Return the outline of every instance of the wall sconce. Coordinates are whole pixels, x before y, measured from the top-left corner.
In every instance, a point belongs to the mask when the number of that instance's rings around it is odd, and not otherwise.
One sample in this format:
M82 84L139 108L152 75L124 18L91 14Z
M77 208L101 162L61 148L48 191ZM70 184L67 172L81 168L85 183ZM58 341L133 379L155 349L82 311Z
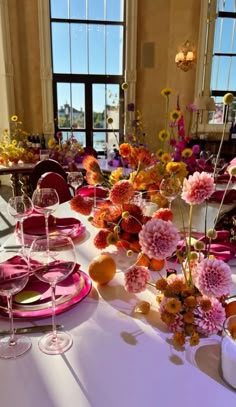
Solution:
M187 40L181 47L179 52L176 54L175 58L175 62L178 68L179 68L186 72L187 71L193 67L194 63L196 63L196 56L194 48L191 44L190 41Z

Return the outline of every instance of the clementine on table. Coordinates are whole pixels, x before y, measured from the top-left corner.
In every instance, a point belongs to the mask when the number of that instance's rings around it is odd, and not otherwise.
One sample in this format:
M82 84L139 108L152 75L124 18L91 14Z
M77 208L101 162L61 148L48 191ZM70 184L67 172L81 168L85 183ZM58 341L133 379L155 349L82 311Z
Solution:
M89 275L92 280L100 284L105 284L112 280L115 275L116 271L116 264L114 260L110 255L106 254L101 254L96 257L90 262L88 270Z
M136 264L139 266L141 266L148 267L150 262L149 258L143 253L140 253L138 256Z
M229 302L225 305L225 309L226 317L233 316L231 315L236 315L236 300Z
M165 260L163 259L156 259L154 258L150 260L150 268L155 271L161 271L163 269L165 262Z

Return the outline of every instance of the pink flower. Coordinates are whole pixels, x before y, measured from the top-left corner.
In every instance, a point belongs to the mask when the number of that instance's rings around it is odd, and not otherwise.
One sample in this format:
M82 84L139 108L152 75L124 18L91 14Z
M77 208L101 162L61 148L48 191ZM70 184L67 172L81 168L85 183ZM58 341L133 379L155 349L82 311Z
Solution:
M205 259L200 262L196 268L193 276L195 285L200 291L204 295L218 297L229 294L232 281L232 277L230 268L224 261L215 259Z
M146 289L146 285L148 281L150 278L150 274L148 269L142 266L131 266L127 271L125 274L125 289L129 292L135 293L139 293L145 290Z
M129 202L130 200L133 196L135 192L133 186L129 181L125 180L121 180L116 183L112 188L110 192L110 199L113 204L118 205Z
M201 334L208 336L208 335L215 334L222 330L223 323L225 319L226 315L225 314L225 310L221 303L215 298L208 298L211 302L211 309L208 311L203 311L201 307L199 305L194 311L195 317L194 323L197 327L197 331Z
M139 233L139 244L140 242L142 252L150 258L164 259L169 256L174 252L179 241L180 237L175 226L171 222L160 219L152 219L144 225Z
M211 175L205 172L196 172L192 175L190 175L188 179L185 178L183 183L182 198L186 202L191 205L200 204L211 196L215 189L214 179Z

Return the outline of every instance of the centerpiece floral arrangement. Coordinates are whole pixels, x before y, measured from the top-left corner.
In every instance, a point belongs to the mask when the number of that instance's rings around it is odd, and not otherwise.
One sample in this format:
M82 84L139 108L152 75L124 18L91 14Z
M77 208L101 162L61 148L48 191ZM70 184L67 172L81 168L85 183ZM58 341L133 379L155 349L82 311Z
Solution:
M30 135L22 129L22 122L18 120L18 116L14 115L10 119L10 129L4 129L2 134L0 137L0 163L7 166L12 164L25 163L32 163L37 161L38 157L31 151L27 147L27 137Z
M84 154L84 150L83 146L79 143L72 133L68 139L64 141L62 139L62 133L58 132L56 136L49 139L48 142L48 148L50 151L50 158L58 161L61 165L66 165L77 162L82 162L81 158Z
M166 127L159 134L163 142L163 153L154 158L144 146L134 146L128 143L121 144L120 153L134 164L133 170L126 180L121 169L114 170L108 178L103 174L95 157L88 156L83 161L87 182L95 187L100 184L107 188L107 200L96 204L95 209L93 199L89 199L79 194L71 200L71 208L78 212L89 216L93 225L99 229L94 239L94 245L100 249L104 249L111 245L115 245L126 250L128 256L134 256L134 263L125 273L124 277L126 290L133 293L138 293L147 289L151 285L157 289L157 299L160 317L173 335L173 343L180 348L188 341L190 345L197 345L201 337L221 332L226 315L224 301L229 296L232 283L231 271L229 265L222 259L212 255L211 250L212 241L217 238L218 233L216 225L224 199L233 176L236 176L236 165L229 165L228 169L229 179L224 192L214 224L213 228L205 231L205 235L199 239L193 239L192 224L193 212L196 206L205 203L207 209L208 202L215 190L215 177L204 170L198 171L198 162L193 158L189 161L193 154L185 145L186 137L181 131L175 143L171 142L173 149L166 152L164 147L169 139ZM177 176L181 181L181 198L189 207L188 225L183 224L183 228L180 234L173 222L173 213L169 208L161 207L150 216L145 216L142 207L137 200L137 191L144 190L151 192L148 186L152 185L154 191L158 189L160 179L166 176L170 177ZM151 269L160 271L165 267L168 276L161 274L155 283L151 278ZM172 112L173 122L175 126L182 122L182 114L177 110ZM178 273L174 272L169 265L174 258ZM167 106L170 93L168 88L161 92L167 99ZM227 94L223 101L227 105L233 101ZM196 170L193 171L192 161L196 161ZM148 167L149 177L145 178Z

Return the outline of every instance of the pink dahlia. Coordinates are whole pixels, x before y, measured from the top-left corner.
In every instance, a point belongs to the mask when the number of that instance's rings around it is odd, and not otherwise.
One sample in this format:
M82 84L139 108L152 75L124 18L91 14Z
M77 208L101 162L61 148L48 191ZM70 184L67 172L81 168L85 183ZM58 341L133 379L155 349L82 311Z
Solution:
M205 200L209 198L215 190L215 186L213 176L205 172L196 172L192 175L190 175L188 179L184 178L183 185L182 194L181 196L184 201L191 205L197 204L201 204Z
M226 317L225 312L225 310L221 303L215 298L208 298L211 302L211 309L208 311L203 311L201 307L199 305L194 311L195 317L194 323L197 327L197 331L201 334L208 336L208 335L215 334L222 330L223 323Z
M129 181L125 180L121 180L116 183L112 188L110 192L110 199L113 204L118 205L129 202L130 200L133 196L135 192L133 186Z
M144 291L146 289L146 285L148 281L150 278L150 273L148 269L142 266L131 266L127 271L125 274L125 288L128 292L137 293Z
M194 282L196 286L200 291L204 295L216 297L220 297L224 295L228 295L232 284L232 277L230 267L224 261L216 259L205 259L199 263L194 271L193 278L194 276Z
M171 222L160 219L152 219L144 225L139 233L139 244L140 242L142 252L150 258L164 259L172 254L175 250L180 239L180 237L176 228Z

